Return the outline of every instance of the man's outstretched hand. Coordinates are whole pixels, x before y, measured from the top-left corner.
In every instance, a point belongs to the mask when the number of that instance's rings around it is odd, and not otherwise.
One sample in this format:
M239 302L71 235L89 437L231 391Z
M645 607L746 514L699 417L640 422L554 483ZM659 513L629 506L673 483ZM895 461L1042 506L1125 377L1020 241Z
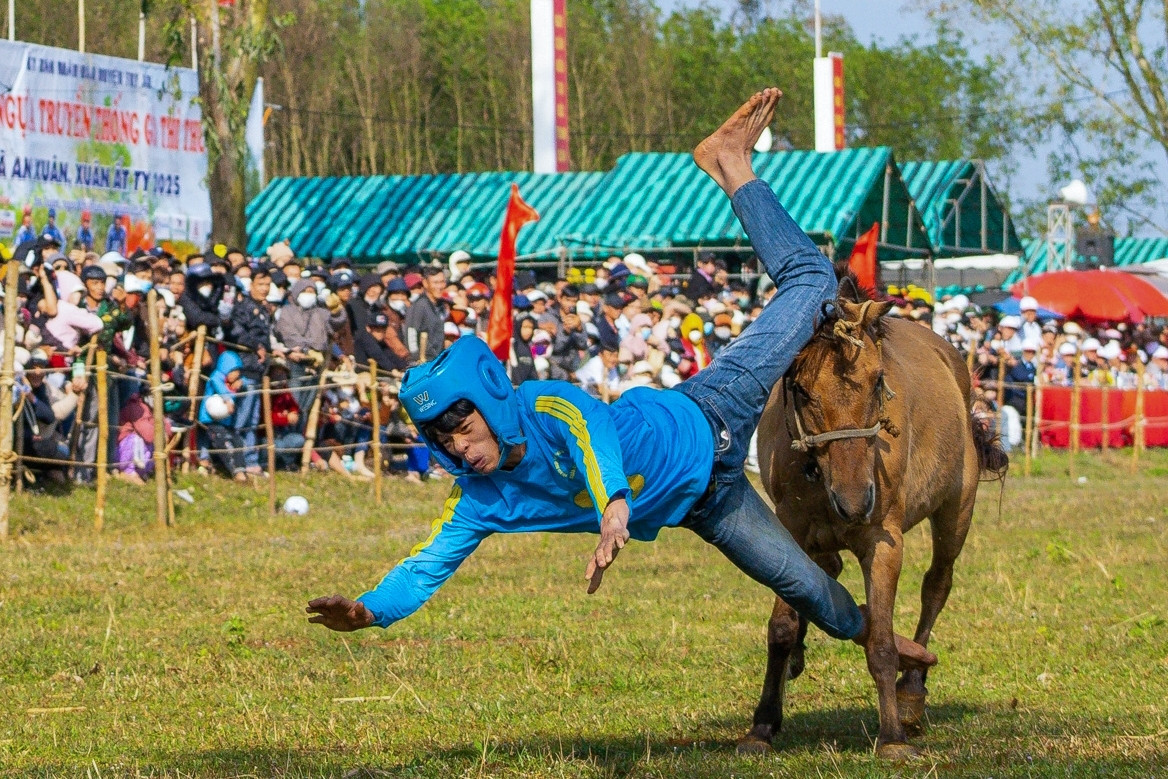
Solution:
M629 538L627 527L629 515L627 502L622 498L610 502L604 511L601 523L600 541L586 569L586 578L589 579L588 594L596 592L600 587L605 570L614 560Z
M311 600L306 609L307 613L316 615L309 618L309 623L320 624L334 631L349 632L368 627L373 624L374 615L361 603L336 594Z

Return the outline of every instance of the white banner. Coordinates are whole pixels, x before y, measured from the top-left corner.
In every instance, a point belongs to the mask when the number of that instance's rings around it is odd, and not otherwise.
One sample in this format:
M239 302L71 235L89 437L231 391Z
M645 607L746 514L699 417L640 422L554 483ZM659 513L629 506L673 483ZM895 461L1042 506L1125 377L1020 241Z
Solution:
M95 250L103 251L112 221L128 222L127 237L130 249L164 240L189 242L202 249L211 229L211 207L206 182L207 158L197 97L197 74L193 70L16 42L0 40L0 209L12 211L19 231L24 208L31 206L33 226L39 232L44 228L50 208L56 212L56 225L65 235L67 251L78 236L82 212L90 212Z

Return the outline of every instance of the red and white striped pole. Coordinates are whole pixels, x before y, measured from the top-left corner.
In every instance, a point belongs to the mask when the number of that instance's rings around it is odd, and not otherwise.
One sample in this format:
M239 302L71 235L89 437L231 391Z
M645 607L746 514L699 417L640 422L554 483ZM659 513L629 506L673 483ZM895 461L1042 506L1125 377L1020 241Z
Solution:
M566 0L531 0L532 87L533 91L533 170L538 173L562 172L570 169L568 105Z

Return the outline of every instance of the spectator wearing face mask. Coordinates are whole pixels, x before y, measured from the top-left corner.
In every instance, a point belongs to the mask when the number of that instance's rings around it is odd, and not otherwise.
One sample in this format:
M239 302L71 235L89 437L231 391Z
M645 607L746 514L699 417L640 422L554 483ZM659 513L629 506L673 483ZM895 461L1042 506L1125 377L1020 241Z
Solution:
M733 337L733 315L725 311L713 315L713 331L705 339L712 356L716 356L722 349L729 345Z
M216 337L220 327L219 303L223 293L224 276L212 273L209 266L202 262L196 262L188 266L184 284L177 300L177 305L181 308L186 319L188 329L194 330L201 326L205 327L209 336Z
M1031 338L1023 341L1021 348L1021 358L1009 358L1009 366L1004 380L1010 385L1005 388L1003 396L1004 402L1018 411L1019 415L1024 419L1026 414L1026 394L1025 387L1020 385L1033 384L1040 368L1040 362L1037 356L1042 345L1038 339Z
M300 408L310 408L317 394L317 378L324 367L334 334L347 323L346 313L341 305L331 312L322 305L314 286L308 279L300 279L291 286L291 304L282 308L274 330L277 339L287 353L290 373L290 389ZM299 430L303 432L303 419Z
M684 356L677 372L684 378L688 378L708 366L712 359L711 353L705 337L705 323L697 313L690 313L682 321L680 327L681 342Z
M380 276L375 273L367 273L359 279L357 294L349 302L346 307L349 317L352 331L356 336L365 331L368 322L372 315L382 307L382 298L384 286Z
M58 295L57 314L46 321L45 328L47 339L64 351L74 353L82 342L103 329L102 319L79 305L86 292L86 285L79 277L67 271L60 271L55 274ZM104 272L100 268L96 268L104 281Z
M350 320L349 309L353 296L354 275L348 267L343 267L328 277L325 292L318 292L321 301L331 313L343 315L343 319L334 334L336 349L340 355L353 355L355 331Z
M395 278L386 283L386 305L382 311L386 315L388 322L384 342L389 349L401 360L405 361L407 365L411 364L411 354L404 341L404 319L409 307L409 289L402 278Z

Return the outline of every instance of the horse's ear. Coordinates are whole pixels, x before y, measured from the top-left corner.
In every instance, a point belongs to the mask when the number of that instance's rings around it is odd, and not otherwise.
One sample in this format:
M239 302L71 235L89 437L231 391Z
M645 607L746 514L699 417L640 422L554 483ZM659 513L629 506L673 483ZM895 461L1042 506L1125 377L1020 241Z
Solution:
M866 298L862 295L856 282L853 276L849 274L842 277L838 282L836 296L840 300L858 303Z
M820 311L821 315L820 320L821 324L836 321L840 315L840 305L834 300L825 300L821 305Z
M878 320L889 312L893 306L893 301L882 301L880 302L873 302L865 311L861 327L867 329Z

